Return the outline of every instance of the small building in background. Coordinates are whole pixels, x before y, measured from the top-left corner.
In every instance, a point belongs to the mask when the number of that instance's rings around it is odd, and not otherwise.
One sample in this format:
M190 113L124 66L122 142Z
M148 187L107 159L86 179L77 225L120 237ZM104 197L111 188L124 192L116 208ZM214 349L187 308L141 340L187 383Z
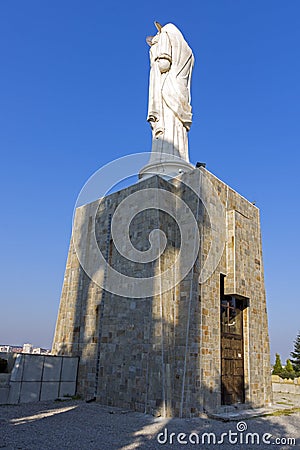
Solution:
M24 345L23 343L22 353L33 353L33 345L29 343L25 343Z
M9 345L0 345L0 354L1 352L6 353L11 353L12 351L12 347Z

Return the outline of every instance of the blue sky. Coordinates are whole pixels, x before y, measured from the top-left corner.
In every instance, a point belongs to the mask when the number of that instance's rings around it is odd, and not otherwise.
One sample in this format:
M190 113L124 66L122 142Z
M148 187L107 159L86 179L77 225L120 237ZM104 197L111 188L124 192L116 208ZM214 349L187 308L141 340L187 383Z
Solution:
M192 100L194 119L190 135L190 158L192 162L205 161L208 169L251 201L255 201L261 212L265 271L272 355L277 351L286 359L293 347L293 341L300 329L299 272L299 237L300 221L299 204L300 120L300 4L298 0L241 0L141 1L111 2L67 0L56 1L17 0L0 4L0 133L2 206L1 211L1 312L0 343L20 344L30 342L37 346L51 347L71 230L73 208L83 183L101 166L118 157L135 152L151 151L151 135L146 119L149 61L145 36L155 34L154 19L162 23L173 22L181 29L193 50L196 59L192 83Z

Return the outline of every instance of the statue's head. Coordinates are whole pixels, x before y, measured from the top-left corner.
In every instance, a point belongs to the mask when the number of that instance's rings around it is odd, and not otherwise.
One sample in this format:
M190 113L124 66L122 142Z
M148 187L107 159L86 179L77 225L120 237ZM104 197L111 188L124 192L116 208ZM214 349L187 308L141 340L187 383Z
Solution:
M154 39L158 37L163 27L159 22L155 21L154 24L158 31L157 35L153 36L147 36L146 41L150 47L151 46L154 45L157 41L157 39Z

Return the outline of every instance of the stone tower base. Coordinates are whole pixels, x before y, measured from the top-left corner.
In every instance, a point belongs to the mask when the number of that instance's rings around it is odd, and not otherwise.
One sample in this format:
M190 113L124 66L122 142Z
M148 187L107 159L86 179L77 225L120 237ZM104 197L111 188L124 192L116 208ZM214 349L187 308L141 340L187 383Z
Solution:
M102 288L91 279L82 268L71 239L52 352L58 355L80 356L77 392L85 399L94 398L104 404L170 417L194 417L205 411L216 412L222 405L239 404L258 407L271 403L270 357L261 242L259 211L256 207L202 167L168 181L156 175L77 210L82 224L80 237L85 259L92 257L94 249L91 243L93 239L92 212L99 205L95 220L95 235L99 248L110 266L132 278L156 276L173 266L180 267L179 251L182 244L179 226L171 215L155 208L136 214L130 225L129 233L132 246L144 253L149 247L149 234L154 229L160 229L167 237L165 250L158 261L143 264L130 261L117 251L111 233L111 220L118 205L132 194L144 189L157 189L172 193L184 201L193 214L198 225L200 241L195 262L190 270L178 284L161 293L153 289L154 294L139 298L124 296L106 290L107 276L106 269L102 268ZM207 257L217 259L214 269L204 281L202 268ZM224 210L224 217L211 224L211 213L219 201ZM214 196L210 198L201 193L203 178L213 187ZM201 201L188 185L198 181ZM225 237L225 243L215 241L216 232ZM175 212L178 205L175 200L170 206Z

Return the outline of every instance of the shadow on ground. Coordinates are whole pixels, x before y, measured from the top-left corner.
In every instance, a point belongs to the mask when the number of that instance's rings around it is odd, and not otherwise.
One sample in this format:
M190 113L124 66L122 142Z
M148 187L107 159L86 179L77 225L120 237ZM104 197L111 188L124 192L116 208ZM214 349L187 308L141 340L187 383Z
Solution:
M54 449L91 449L108 450L155 449L164 448L177 449L181 448L230 449L264 449L277 448L282 450L299 448L300 442L300 412L289 415L259 417L240 421L223 422L205 418L183 419L167 419L155 418L151 416L103 406L98 403L88 403L72 400L64 402L46 402L16 405L0 406L0 448L9 449L37 449L41 450Z

